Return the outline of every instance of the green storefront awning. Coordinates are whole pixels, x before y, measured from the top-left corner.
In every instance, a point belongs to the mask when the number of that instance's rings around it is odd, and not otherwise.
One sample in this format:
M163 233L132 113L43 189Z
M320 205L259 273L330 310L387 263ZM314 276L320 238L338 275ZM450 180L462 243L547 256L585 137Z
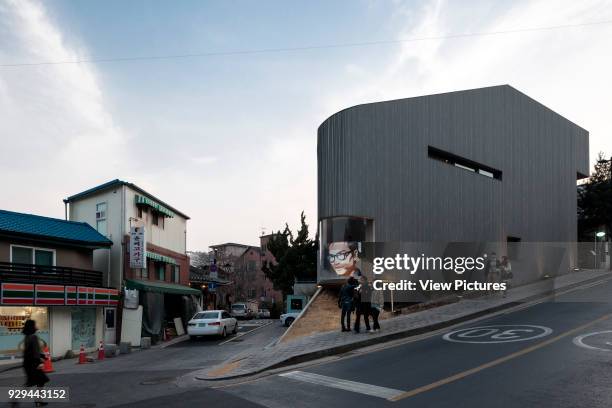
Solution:
M156 261L163 262L171 264L177 264L176 260L170 257L147 251L146 254L147 257Z
M175 215L175 213L169 209L153 200L141 195L136 195L135 198L136 205L145 205L168 217L173 218Z
M142 291L170 294L185 295L192 295L201 296L202 292L200 290L177 284L157 281L144 281L140 280L126 279L125 282L126 289L136 289Z

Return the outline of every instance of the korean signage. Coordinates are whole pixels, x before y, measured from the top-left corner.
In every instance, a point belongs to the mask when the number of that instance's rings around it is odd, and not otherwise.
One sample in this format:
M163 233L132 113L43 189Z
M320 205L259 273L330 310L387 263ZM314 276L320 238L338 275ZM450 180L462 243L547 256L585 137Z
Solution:
M130 245L129 249L130 259L130 268L146 269L146 247L145 230L143 226L132 226L130 229Z
M209 274L211 278L218 278L218 272L216 262L216 260L214 260L212 264L210 266L210 272Z

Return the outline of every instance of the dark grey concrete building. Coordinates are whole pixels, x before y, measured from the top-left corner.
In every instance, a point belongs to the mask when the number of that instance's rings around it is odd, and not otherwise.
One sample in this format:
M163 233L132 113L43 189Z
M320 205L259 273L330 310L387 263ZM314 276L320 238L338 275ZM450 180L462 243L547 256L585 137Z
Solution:
M322 247L336 241L395 242L575 242L577 234L576 213L576 181L589 174L589 144L587 131L512 87L504 85L463 91L359 105L335 113L322 123L318 130L318 213ZM570 248L563 261L564 268L575 265L575 251Z

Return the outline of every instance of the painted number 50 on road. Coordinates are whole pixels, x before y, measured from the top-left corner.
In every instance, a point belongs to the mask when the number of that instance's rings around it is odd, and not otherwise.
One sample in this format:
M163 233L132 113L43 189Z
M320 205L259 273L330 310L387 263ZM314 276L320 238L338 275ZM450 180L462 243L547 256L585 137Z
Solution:
M543 326L531 325L494 325L490 326L476 327L453 331L445 334L442 339L452 342L483 344L490 344L526 341L544 337L552 334L552 329Z

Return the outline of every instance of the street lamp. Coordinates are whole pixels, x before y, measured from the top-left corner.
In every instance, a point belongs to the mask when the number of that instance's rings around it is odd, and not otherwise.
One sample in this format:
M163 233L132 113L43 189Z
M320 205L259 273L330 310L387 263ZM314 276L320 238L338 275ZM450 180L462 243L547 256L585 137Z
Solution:
M594 269L597 269L597 264L598 260L597 253L597 238L601 238L605 236L606 234L605 232L601 231L595 233L594 248L594 256L595 260L594 265Z

